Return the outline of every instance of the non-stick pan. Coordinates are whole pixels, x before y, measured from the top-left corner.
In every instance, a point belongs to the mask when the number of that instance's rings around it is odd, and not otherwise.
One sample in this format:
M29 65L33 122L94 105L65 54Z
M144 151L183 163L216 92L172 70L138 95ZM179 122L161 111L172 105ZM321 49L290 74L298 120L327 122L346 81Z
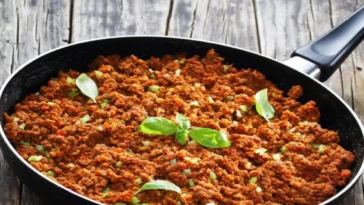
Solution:
M358 180L363 170L364 148L364 131L361 122L349 106L336 94L319 82L316 78L322 81L326 80L349 54L361 41L364 37L364 8L361 8L348 19L323 37L295 51L292 58L285 62L281 62L250 51L235 47L211 42L174 37L150 36L137 36L115 37L91 40L70 45L53 50L35 58L23 65L13 74L7 80L2 87L0 93L0 119L2 123L0 129L1 136L0 141L1 148L6 160L20 179L37 194L45 200L46 204L73 204L82 205L101 204L97 202L80 195L52 181L37 171L24 160L16 151L6 136L3 129L3 112L13 113L15 104L29 94L37 91L61 70L75 69L81 71L87 71L87 64L100 55L118 54L125 56L132 54L142 58L184 52L190 55L198 54L203 56L209 49L213 48L229 62L238 68L253 68L265 74L268 80L272 81L281 89L287 92L292 85L302 85L305 94L299 99L303 103L312 100L316 101L321 113L320 123L323 127L338 131L341 139L340 144L355 154L356 158L351 168L353 175L348 184L338 190L336 194L321 204L340 204L340 202L355 184Z

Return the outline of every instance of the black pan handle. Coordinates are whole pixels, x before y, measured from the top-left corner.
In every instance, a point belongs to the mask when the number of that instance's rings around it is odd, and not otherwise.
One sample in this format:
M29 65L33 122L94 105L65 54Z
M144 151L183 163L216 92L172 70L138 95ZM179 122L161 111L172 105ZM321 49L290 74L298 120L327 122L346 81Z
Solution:
M293 52L292 56L299 56L314 63L318 65L321 71L320 81L324 81L328 79L335 71L340 65L355 48L364 38L364 6L363 6L342 23L327 33L323 36L304 46L298 49Z

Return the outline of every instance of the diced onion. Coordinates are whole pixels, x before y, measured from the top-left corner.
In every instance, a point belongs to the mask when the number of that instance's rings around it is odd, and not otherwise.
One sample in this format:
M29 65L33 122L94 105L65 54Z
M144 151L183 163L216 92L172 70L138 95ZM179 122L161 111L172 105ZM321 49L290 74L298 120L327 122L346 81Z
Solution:
M33 162L38 162L44 157L42 156L30 156L28 159L28 161Z
M259 148L255 150L255 153L260 154L258 155L262 155L268 150L264 148Z
M177 77L180 76L181 70L179 69L178 68L175 72L175 76Z
M273 154L273 159L276 161L280 161L281 159L281 157L279 153L275 153L277 154Z
M190 103L190 106L197 107L199 107L199 102L198 101L194 101Z
M209 104L213 104L214 103L214 99L213 101L212 97L209 96L208 99Z
M80 118L80 121L84 123L86 123L91 119L89 115L87 113L84 117Z
M149 91L151 91L155 93L157 93L159 91L160 87L156 85L151 85L153 86L149 86Z
M149 146L150 145L150 141L142 141L143 146Z
M257 193L263 192L262 191L261 187L257 187L256 190Z

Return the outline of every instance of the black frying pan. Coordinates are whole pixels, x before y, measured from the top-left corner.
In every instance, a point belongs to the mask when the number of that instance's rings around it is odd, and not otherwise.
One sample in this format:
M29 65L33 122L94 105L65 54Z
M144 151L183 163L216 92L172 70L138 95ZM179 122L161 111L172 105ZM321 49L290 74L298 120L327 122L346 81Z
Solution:
M256 69L266 75L267 79L272 81L281 89L287 92L292 85L301 84L304 89L304 96L299 99L303 103L310 100L316 101L322 115L320 123L323 127L338 131L341 138L341 146L355 153L356 159L351 168L353 174L349 183L338 191L338 193L321 204L338 204L353 187L358 180L363 170L364 150L364 129L358 117L342 99L314 78L318 78L322 81L326 80L349 54L361 41L364 37L364 7L355 13L347 20L323 37L295 51L292 58L284 63L278 61L253 52L230 46L210 42L172 37L150 36L115 37L92 40L70 45L50 51L30 61L19 68L4 84L0 92L0 119L2 123L0 127L0 145L6 160L19 178L37 194L45 200L47 204L75 204L82 205L101 204L76 193L52 181L37 171L24 160L16 151L5 135L3 128L3 112L13 112L14 105L23 99L26 95L38 91L41 85L45 85L50 78L56 76L59 70L75 69L86 72L87 64L100 55L119 54L123 56L133 54L139 57L145 58L167 54L185 52L191 55L195 54L204 55L208 49L213 48L228 61L238 68L251 68Z

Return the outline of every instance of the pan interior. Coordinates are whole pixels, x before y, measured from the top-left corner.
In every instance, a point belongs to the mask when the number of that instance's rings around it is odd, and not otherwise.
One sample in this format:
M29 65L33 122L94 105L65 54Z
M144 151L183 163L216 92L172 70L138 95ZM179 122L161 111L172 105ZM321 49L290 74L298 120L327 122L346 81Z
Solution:
M349 109L334 95L319 83L300 73L274 60L246 51L237 48L205 42L187 40L187 39L155 37L127 37L125 38L113 38L93 41L77 44L51 52L36 59L28 64L13 76L4 89L0 99L0 119L3 124L3 112L12 112L15 104L24 99L25 96L39 90L41 86L46 84L51 77L56 77L59 70L64 70L73 69L86 72L88 64L99 55L119 54L122 56L133 54L141 58L147 58L151 56L162 56L166 54L174 54L184 52L190 56L195 54L204 55L209 49L214 48L227 62L232 63L238 68L250 68L255 69L265 74L267 79L273 82L286 93L292 85L302 85L305 94L298 100L302 103L312 100L316 101L321 113L321 117L320 124L325 128L338 131L341 139L340 144L345 148L354 152L356 159L352 166L353 176L357 175L362 164L364 155L364 142L361 127Z

